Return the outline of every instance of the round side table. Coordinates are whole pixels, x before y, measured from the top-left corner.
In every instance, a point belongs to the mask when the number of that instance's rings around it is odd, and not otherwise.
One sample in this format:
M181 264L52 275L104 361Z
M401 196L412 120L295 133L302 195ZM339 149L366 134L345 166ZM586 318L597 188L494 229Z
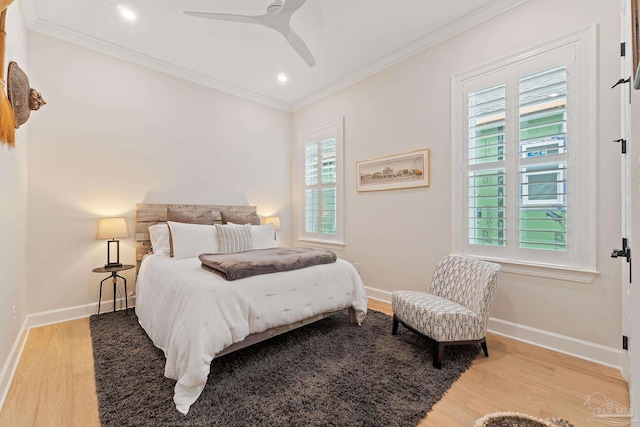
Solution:
M117 311L116 308L116 292L117 280L118 278L122 279L124 283L125 295L125 299L126 315L128 315L128 302L127 287L127 283L126 279L118 274L118 272L135 268L135 265L124 264L120 266L107 267L107 266L94 268L92 271L96 273L110 273L111 275L100 282L100 293L98 309L98 315L100 315L100 308L102 296L102 290L103 284L107 279L112 279L114 296L114 307L113 312Z

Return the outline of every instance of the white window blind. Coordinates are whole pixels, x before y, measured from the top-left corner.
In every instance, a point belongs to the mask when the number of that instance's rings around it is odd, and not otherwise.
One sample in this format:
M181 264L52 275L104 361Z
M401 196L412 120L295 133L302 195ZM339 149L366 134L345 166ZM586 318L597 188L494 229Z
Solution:
M300 236L301 240L309 240L321 242L342 243L342 149L342 117L301 133L300 138L300 150L302 154L302 175L301 186L303 190L301 196L302 202Z
M505 246L506 217L505 210L506 205L505 178L505 129L506 89L505 84L498 84L469 94L468 99L468 167L469 173L468 192L469 202L468 206L469 214L469 244L476 245Z
M595 103L590 91L595 85L595 68L589 59L591 50L595 45L595 31L587 30L453 78L453 129L453 174L454 245L456 252L519 264L556 266L573 269L595 270L595 245L591 237L595 232L595 203L593 169L595 154L594 126L595 118Z
M531 248L567 252L567 224L570 219L567 207L567 157L568 153L567 134L567 70L566 65L545 70L519 79L519 171L520 201L519 210L520 224L519 243L521 248Z
M518 121L512 125L517 126L518 137L519 203L517 217L519 221L519 247L566 251L566 226L567 220L566 187L567 126L566 122L567 100L567 75L565 66L560 66L518 79ZM473 245L505 246L507 242L507 228L516 226L513 218L507 218L508 196L506 190L507 180L506 113L506 83L468 93L469 201L469 243Z

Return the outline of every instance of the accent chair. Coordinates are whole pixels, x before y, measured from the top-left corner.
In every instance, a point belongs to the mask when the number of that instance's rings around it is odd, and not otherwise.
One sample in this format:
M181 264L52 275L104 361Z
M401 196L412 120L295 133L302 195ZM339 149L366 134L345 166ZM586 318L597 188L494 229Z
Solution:
M501 266L497 264L467 257L450 255L444 258L438 263L432 279L430 292L401 290L392 292L392 301L393 317L392 334L396 335L400 323L412 332L424 337L432 343L433 362L434 368L441 369L445 345L480 344L486 357L488 357L486 338L487 325Z

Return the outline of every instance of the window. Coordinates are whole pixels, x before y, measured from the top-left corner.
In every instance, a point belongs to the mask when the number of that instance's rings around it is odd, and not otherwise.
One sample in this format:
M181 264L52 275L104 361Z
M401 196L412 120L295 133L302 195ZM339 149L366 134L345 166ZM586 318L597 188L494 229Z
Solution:
M595 194L594 164L595 154L595 68L593 58L595 50L595 29L591 28L453 78L453 177L454 245L456 252L500 261L514 265L550 266L554 268L595 271Z
M342 244L343 225L342 216L343 207L342 196L342 163L343 141L343 119L339 118L300 133L301 172L301 215L299 235L301 240Z

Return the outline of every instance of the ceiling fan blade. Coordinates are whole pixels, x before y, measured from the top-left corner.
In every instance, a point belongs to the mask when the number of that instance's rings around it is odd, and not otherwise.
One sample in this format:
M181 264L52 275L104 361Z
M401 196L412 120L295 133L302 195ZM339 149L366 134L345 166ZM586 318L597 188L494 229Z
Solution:
M295 31L288 26L278 31L287 39L287 40L294 49L310 67L314 67L316 64L315 60L312 54L305 43Z
M281 14L286 13L293 13L296 11L305 4L306 0L286 0L282 8L279 13Z
M244 15L226 14L214 13L198 12L184 11L184 14L191 16L217 20L236 22L249 23L258 23L255 18L257 17Z

